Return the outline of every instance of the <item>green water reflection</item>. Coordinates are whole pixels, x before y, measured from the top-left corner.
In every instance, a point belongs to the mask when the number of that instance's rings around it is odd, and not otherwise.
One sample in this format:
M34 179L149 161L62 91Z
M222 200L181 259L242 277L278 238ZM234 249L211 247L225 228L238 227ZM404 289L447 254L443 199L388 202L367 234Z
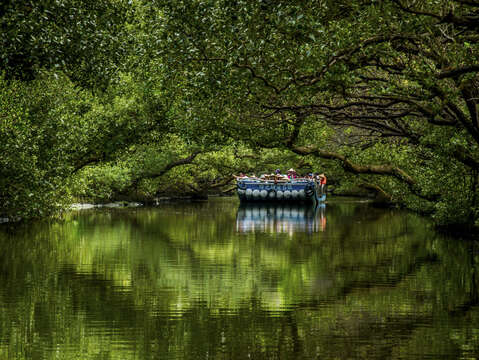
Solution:
M405 212L372 208L368 203L346 200L331 200L325 208L309 209L293 207L239 207L236 199L218 199L207 202L164 205L153 209L125 209L72 212L64 222L44 222L15 229L0 228L0 359L344 359L479 358L478 242L450 238L434 233L426 220Z

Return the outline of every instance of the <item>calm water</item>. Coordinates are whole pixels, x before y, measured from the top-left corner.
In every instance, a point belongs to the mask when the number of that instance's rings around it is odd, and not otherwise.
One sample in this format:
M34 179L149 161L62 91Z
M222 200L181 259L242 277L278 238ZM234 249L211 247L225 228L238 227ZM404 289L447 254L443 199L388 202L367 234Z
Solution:
M344 199L332 200L324 208L278 207L240 207L235 199L215 199L209 202L165 205L153 208L83 211L69 214L64 222L44 222L18 228L13 232L0 227L0 359L387 359L479 359L479 247L477 242L450 238L434 233L426 220L405 212L371 208L367 203Z

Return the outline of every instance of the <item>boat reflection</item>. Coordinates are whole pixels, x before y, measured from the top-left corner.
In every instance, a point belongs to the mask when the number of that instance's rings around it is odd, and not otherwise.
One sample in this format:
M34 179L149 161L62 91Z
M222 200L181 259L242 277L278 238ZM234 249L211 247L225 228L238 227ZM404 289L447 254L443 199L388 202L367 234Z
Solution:
M295 232L306 232L310 233L324 231L326 227L326 215L325 213L326 205L322 204L315 206L292 204L275 204L253 203L243 203L239 206L236 218L236 230L241 233L252 232L287 233L292 234Z

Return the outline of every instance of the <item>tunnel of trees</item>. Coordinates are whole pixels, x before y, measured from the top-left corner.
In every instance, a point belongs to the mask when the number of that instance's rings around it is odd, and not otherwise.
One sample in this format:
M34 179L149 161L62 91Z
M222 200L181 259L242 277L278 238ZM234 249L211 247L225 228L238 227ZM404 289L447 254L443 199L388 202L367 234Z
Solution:
M232 174L239 172L259 172L296 167L302 172L321 171L328 174L336 190L367 189L388 202L430 215L441 225L461 224L478 225L479 115L479 3L475 0L438 0L423 2L411 0L314 0L310 1L182 0L58 0L20 1L8 0L0 5L0 201L0 217L29 219L56 214L75 200L105 201L122 198L150 199L160 194L198 195L231 190Z

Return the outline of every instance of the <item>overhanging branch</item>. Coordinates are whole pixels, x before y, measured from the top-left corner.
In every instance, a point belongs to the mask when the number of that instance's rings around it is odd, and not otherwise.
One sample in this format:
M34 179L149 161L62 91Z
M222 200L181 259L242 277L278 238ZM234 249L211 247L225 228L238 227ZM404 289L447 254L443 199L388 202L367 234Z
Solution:
M388 165L359 165L352 162L345 156L341 154L320 149L315 146L311 145L309 146L295 146L290 149L295 153L301 155L316 155L326 159L340 160L342 163L345 170L358 174L376 174L392 176L403 182L404 182L411 186L416 185L416 181L404 171L402 169Z
M430 201L435 201L439 198L439 194L427 195L423 195L417 185L417 182L403 170L397 167L386 165L362 165L356 164L351 161L345 156L341 154L320 149L313 145L308 146L296 146L290 147L290 150L299 155L314 155L326 159L339 160L346 171L357 174L370 174L390 176L393 177L406 184L413 194L423 199Z
M474 64L472 65L464 66L446 70L441 71L436 77L439 79L452 78L454 78L466 73L477 72L479 71L479 64Z
M157 172L153 172L148 174L145 174L141 176L142 179L149 178L154 178L162 176L170 170L176 167L184 165L190 164L193 162L197 155L201 153L201 151L195 151L190 155L185 158L183 158L173 161L169 163L161 170Z

